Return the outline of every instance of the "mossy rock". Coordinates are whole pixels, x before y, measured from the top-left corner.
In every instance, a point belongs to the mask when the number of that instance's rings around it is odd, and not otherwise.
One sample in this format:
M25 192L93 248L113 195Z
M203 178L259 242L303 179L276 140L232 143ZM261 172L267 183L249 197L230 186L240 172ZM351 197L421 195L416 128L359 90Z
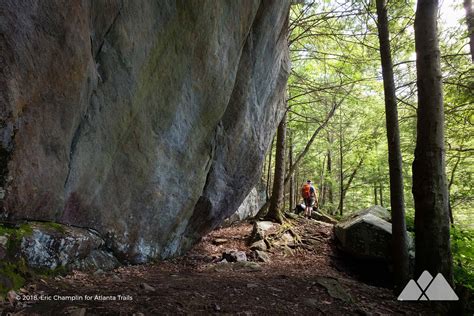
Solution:
M67 226L50 222L31 222L20 224L0 224L0 296L4 296L11 289L16 290L25 284L25 280L40 276L54 276L67 273L73 268L78 269L85 267L89 269L111 269L116 267L120 264L112 254L103 249L104 241L101 237L85 229Z
M16 263L8 262L0 262L0 295L2 296L6 295L7 292L12 289L16 290L23 286L25 282L25 266L20 262Z

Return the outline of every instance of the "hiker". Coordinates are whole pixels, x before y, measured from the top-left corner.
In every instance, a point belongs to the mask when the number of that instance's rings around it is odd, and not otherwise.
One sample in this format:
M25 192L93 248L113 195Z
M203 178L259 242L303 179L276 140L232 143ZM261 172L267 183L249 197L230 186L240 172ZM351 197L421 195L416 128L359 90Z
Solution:
M306 184L304 184L301 190L301 193L304 200L305 208L305 217L311 218L311 216L312 210L317 198L316 191L316 190L313 186L311 180L307 180Z

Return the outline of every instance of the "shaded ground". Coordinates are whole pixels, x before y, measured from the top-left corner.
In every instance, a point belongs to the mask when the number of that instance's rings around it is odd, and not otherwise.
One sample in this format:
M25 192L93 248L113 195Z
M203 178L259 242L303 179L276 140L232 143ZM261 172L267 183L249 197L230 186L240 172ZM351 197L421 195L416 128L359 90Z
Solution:
M110 272L90 274L75 272L68 276L41 280L29 285L24 291L22 301L14 303L14 307L9 303L3 303L3 314L10 312L15 315L133 315L191 314L284 315L298 314L311 315L352 315L431 314L429 306L423 303L398 302L389 289L370 285L360 281L345 267L344 258L335 250L331 225L301 218L293 222L294 230L302 240L288 246L274 247L269 254L272 262L255 264L227 263L217 263L224 250L236 249L251 253L246 243L253 226L247 222L217 230L205 237L186 256L150 265L123 267ZM214 244L220 238L228 240L219 246Z

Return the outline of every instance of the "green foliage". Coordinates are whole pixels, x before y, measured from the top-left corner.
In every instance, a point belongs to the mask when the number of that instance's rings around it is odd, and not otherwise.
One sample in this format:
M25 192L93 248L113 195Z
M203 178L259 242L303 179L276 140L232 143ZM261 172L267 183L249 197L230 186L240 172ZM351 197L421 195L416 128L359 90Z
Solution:
M472 291L474 291L474 230L473 230L455 228L451 230L452 244L452 248L454 263L454 273L455 283L462 284L467 287Z
M4 296L8 291L12 289L16 290L23 286L25 282L25 278L22 276L23 272L23 267L24 266L9 262L2 262L0 265L0 277L1 275L0 284L0 296Z
M414 232L415 228L414 221L414 212L406 212L406 225L407 231L412 232Z
M330 214L336 214L341 194L341 187L346 188L343 213L350 213L374 204L390 207L387 142L385 128L384 95L379 56L375 8L374 1L362 0L358 1L319 1L292 6L290 17L290 50L292 62L292 70L289 82L289 115L288 128L291 134L294 156L301 152L316 129L321 125L335 104L341 104L327 125L321 131L295 173L297 190L308 177L315 181L321 194L321 206ZM445 117L446 173L455 228L452 234L456 281L465 284L474 285L472 261L474 257L472 239L474 211L474 198L472 191L474 184L474 67L470 56L465 18L456 25L439 23L439 35L443 81ZM414 205L412 193L412 165L416 140L417 99L416 72L416 59L414 43L414 29L415 1L388 1L389 23L398 108L405 194L407 230L414 232ZM462 1L452 5L463 11ZM327 170L329 157L331 161L331 170ZM351 174L355 174L349 187Z

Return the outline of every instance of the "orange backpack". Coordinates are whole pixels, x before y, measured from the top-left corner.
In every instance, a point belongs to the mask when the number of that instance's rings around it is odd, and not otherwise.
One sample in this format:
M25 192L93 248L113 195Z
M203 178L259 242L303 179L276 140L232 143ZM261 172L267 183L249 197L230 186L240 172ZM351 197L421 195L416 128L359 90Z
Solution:
M302 197L306 199L311 197L311 185L307 184L305 184L302 188L301 192L302 196Z

